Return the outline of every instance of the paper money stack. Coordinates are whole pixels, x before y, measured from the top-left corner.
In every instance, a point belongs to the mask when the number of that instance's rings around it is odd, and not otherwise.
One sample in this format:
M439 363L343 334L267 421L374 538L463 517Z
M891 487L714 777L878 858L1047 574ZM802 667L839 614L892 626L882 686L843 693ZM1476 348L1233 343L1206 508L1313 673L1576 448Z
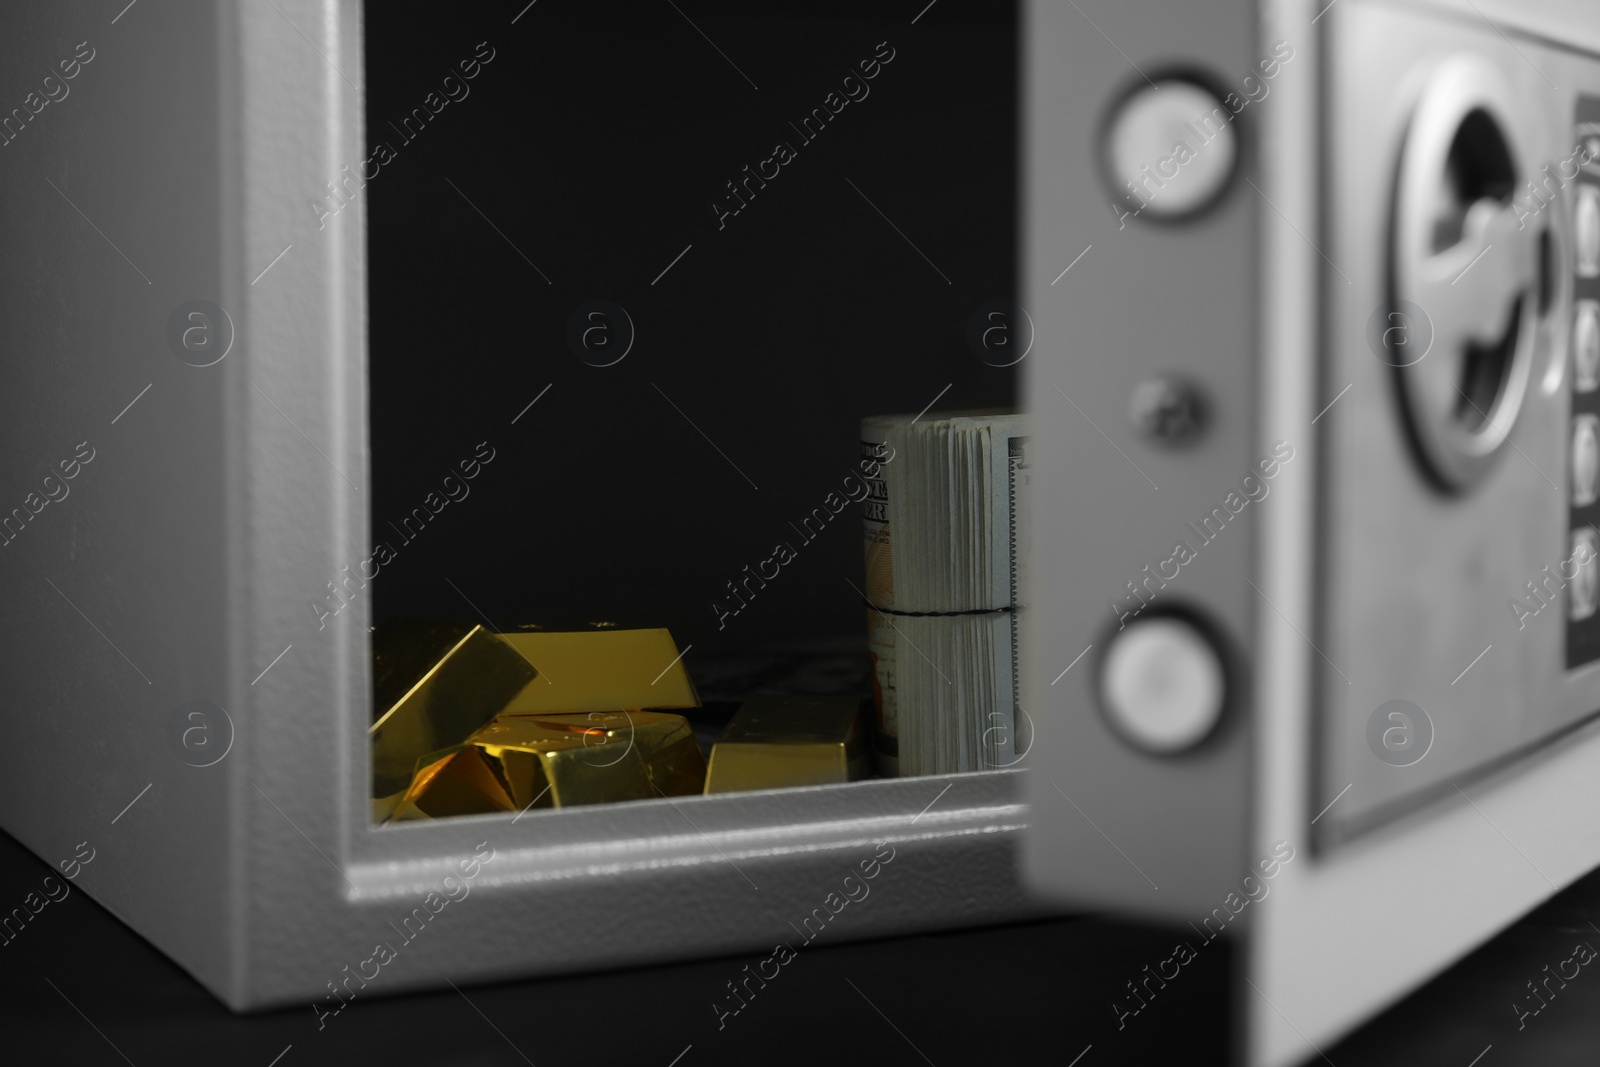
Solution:
M1013 765L1024 753L1031 730L1019 718L1017 679L1019 597L1027 552L1025 507L1028 476L1023 418L1016 413L876 416L862 421L863 455L880 463L865 506L866 595L876 717L876 753L881 774L914 775L980 770Z

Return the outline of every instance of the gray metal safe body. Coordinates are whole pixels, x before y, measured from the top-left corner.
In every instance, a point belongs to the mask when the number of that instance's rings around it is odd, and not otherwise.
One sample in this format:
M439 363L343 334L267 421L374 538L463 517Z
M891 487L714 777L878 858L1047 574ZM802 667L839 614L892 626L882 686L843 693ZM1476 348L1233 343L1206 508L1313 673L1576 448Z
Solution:
M0 261L9 380L0 407L8 490L31 516L3 548L7 744L0 746L0 822L52 865L87 841L95 855L75 881L238 1010L327 998L332 984L376 994L438 984L614 966L736 951L768 952L885 841L894 851L871 896L832 936L858 938L1024 915L1012 857L1023 819L1015 771L630 804L618 807L373 829L367 802L368 610L360 594L321 627L306 603L324 598L368 548L364 214L354 209L322 221L307 203L363 158L361 5L353 0L222 1L189 5L140 4L118 15L85 5L14 6L4 13L3 68L54 77L0 154L5 254ZM80 42L93 54L58 88ZM381 942L398 947L394 959L372 961Z
M1022 298L1038 328L1030 395L1039 441L1039 561L1025 700L1040 730L1023 793L1033 805L1023 859L1032 884L1062 901L1120 908L1247 933L1236 999L1248 1063L1310 1062L1339 1035L1429 977L1600 861L1600 672L1568 636L1570 586L1524 627L1508 607L1593 521L1574 493L1574 407L1594 404L1594 386L1577 386L1576 326L1600 272L1573 252L1585 232L1600 260L1600 165L1575 165L1575 148L1600 132L1600 18L1593 2L1291 0L1084 6L1037 0L1026 7ZM1179 606L1203 618L1229 670L1227 706L1214 732L1182 753L1138 751L1110 728L1096 659L1119 640L1118 616L1145 575L1185 537L1200 551L1150 596L1149 610ZM1145 79L1185 78L1238 97L1239 173L1205 209L1177 222L1135 217L1099 165L1105 123L1122 95L1146 90ZM1461 338L1481 313L1521 305L1512 352L1481 425L1436 374L1456 354L1445 347L1401 368L1369 341L1368 324L1417 294L1450 250L1466 256L1429 291L1435 336ZM1137 383L1164 372L1195 378L1211 405L1209 431L1187 448L1155 448L1124 416ZM1423 263L1408 241L1455 189L1499 228L1472 273L1472 247L1441 235ZM1238 509L1213 544L1192 530L1281 441L1294 450L1265 497ZM1431 747L1413 759L1384 759L1385 705L1400 699L1432 717Z

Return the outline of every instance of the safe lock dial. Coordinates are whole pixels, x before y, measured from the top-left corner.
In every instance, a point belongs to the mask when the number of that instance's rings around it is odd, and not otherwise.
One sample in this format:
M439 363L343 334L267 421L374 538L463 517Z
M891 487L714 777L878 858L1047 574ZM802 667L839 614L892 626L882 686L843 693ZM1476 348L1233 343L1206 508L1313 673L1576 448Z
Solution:
M1530 381L1536 328L1541 226L1520 225L1511 201L1524 177L1515 138L1519 124L1514 95L1496 67L1477 57L1463 54L1442 62L1427 79L1405 135L1395 193L1392 240L1391 320L1426 332L1432 343L1412 361L1397 366L1398 385L1412 441L1427 472L1448 491L1466 492L1485 475L1508 442Z

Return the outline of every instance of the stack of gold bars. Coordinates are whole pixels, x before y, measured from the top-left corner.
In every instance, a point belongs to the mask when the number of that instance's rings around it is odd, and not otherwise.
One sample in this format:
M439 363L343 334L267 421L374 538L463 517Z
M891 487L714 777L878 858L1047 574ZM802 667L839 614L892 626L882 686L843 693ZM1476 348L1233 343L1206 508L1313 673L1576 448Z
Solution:
M382 823L697 794L843 782L866 776L867 762L858 698L763 696L746 701L713 748L709 768L689 721L673 711L701 706L674 641L666 629L492 632L476 625L403 621L381 625L373 632L375 719L371 727L374 820Z

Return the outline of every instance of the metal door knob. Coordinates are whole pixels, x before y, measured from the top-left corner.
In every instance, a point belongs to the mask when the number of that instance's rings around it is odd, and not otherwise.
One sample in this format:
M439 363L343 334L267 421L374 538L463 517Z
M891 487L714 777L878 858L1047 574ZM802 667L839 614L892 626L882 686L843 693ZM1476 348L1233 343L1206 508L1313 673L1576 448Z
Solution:
M1511 206L1525 169L1516 141L1520 124L1512 91L1496 66L1473 55L1458 55L1439 64L1425 84L1405 137L1393 215L1394 304L1410 303L1424 310L1432 326L1433 341L1426 358L1396 369L1404 410L1424 467L1445 489L1462 492L1481 479L1504 449L1523 402L1532 369L1539 269L1538 228L1522 226Z

